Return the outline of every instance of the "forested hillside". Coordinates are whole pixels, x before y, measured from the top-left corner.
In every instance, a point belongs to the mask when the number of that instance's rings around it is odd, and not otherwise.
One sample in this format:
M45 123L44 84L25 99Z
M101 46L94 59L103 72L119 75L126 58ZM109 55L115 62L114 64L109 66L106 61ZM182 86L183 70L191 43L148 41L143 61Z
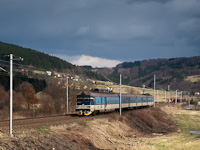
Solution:
M112 71L104 68L105 69L95 69L99 72L100 72L112 80L112 81L119 82L119 74L122 73L123 79L123 84L127 84L135 86L140 86L145 85L152 88L153 86L153 77L155 73L156 75L156 84L158 88L163 88L167 89L167 85L171 85L171 88L175 90L175 89L193 91L200 91L200 80L195 80L195 82L192 82L188 80L187 79L188 76L200 75L200 56L196 56L198 57L184 58L160 59L147 60L131 62L125 62L120 64L115 67Z
M21 63L24 65L33 65L34 67L41 68L49 70L54 69L56 68L59 72L60 71L64 69L73 69L75 66L65 61L54 56L51 56L47 54L34 50L26 48L21 47L16 45L0 42L0 59L6 60L5 59L7 58L3 57L6 55L13 54L17 56L19 56L24 58L24 61Z
M55 71L68 73L75 74L83 74L89 78L103 80L105 80L106 79L102 76L85 68L73 65L72 64L57 57L34 50L28 48L24 48L16 45L10 44L5 43L0 41L0 60L2 60L9 61L9 57L5 57L5 55L14 54L15 56L19 56L24 58L23 62L20 62L20 64L32 67L39 68L46 70L50 70Z

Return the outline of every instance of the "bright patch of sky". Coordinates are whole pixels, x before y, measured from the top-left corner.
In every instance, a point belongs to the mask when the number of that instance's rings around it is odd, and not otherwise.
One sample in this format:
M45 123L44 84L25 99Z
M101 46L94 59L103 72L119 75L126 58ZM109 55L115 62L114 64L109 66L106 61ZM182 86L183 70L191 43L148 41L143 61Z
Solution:
M88 56L84 55L76 56L71 56L56 54L53 55L56 56L64 60L66 60L71 63L75 65L81 66L86 65L92 66L94 68L109 67L115 67L117 64L122 63L120 61L116 60L107 59L103 58Z

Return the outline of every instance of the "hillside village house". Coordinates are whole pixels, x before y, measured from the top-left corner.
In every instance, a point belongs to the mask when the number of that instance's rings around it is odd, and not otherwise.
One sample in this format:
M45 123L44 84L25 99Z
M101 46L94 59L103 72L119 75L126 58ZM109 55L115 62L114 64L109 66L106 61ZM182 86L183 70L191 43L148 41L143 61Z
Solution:
M52 72L50 71L46 71L46 74L49 76L51 76Z

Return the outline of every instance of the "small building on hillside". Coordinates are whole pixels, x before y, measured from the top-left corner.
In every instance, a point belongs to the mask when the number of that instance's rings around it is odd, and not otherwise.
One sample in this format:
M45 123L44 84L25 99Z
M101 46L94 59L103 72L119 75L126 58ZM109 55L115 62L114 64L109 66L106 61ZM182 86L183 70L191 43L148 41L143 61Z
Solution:
M46 74L49 76L51 76L52 72L50 71L46 71Z

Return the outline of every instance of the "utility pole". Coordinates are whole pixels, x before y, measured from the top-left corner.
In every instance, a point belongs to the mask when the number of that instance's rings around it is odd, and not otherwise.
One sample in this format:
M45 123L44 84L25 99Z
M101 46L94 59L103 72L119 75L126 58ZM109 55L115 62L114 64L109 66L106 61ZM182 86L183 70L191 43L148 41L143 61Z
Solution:
M66 76L66 95L67 101L66 105L67 109L67 115L68 113L68 76Z
M168 107L170 104L170 85L168 85Z
M145 85L143 85L143 95L145 92Z
M156 80L156 75L154 73L154 108L155 106L155 92Z
M166 98L166 89L165 92L165 103L167 103Z
M157 89L157 102L159 105L159 93Z
M13 111L13 54L10 54L10 135L13 136L12 131L12 125Z
M13 117L13 60L19 60L23 61L23 58L20 57L16 59L13 59L13 54L8 55L6 56L10 56L10 126L9 127L10 131L8 132L10 132L10 136L13 136L12 132L13 128L13 123L12 125Z
M121 109L122 109L121 98L121 73L120 75L120 117L121 115L122 110Z
M177 104L177 89L176 91L176 95L175 104Z
M182 104L182 95L183 91L181 91L180 101Z

